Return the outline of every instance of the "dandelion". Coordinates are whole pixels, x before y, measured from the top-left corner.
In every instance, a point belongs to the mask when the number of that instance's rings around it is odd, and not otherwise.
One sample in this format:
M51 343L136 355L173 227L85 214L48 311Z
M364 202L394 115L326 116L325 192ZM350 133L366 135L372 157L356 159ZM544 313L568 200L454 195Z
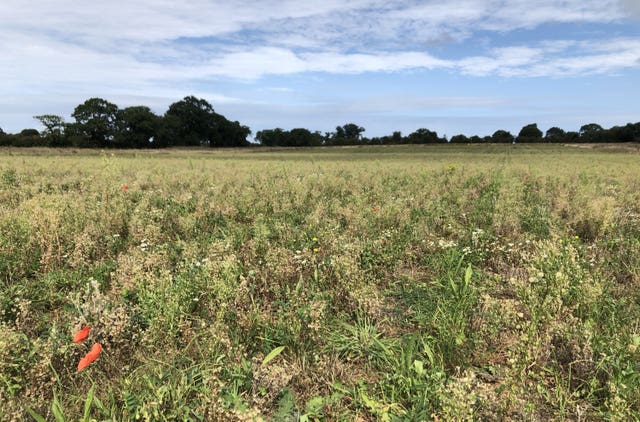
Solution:
M94 361L98 358L102 350L102 347L100 343L95 343L90 350L79 362L77 370L79 372L86 368L88 366Z
M75 334L72 341L75 343L82 343L88 336L90 331L90 327L89 325L85 325L84 327Z

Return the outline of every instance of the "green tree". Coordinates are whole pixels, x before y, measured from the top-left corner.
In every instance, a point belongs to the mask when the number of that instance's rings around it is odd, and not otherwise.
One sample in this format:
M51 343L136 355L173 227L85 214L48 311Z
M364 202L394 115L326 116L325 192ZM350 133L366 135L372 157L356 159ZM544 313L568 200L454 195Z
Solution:
M164 130L162 135L167 138L164 142L168 145L197 146L210 146L213 137L215 124L214 117L214 110L211 104L205 100L197 98L193 96L188 96L183 99L170 105L170 106L164 117Z
M118 120L119 124L115 143L118 147L125 148L147 148L154 147L154 139L158 133L160 122L160 118L149 109L151 108L144 106L133 106L122 109L118 111Z
M549 129L548 129L545 135L545 138L546 142L554 143L558 143L565 142L566 140L566 132L562 129L558 127L553 127Z
M595 123L586 124L581 126L579 132L581 142L597 142L602 134L604 129L598 124Z
M72 115L76 121L74 125L69 127L75 134L84 137L87 141L87 146L98 147L108 147L113 146L113 141L117 133L118 125L118 106L100 98L91 98L76 107Z
M251 132L249 128L236 121L230 121L225 117L215 112L212 105L205 100L192 96L188 96L183 99L170 105L164 116L159 134L159 144L164 145L202 146L218 147L245 146L249 144L247 138Z
M282 146L283 129L279 128L273 129L267 129L258 131L255 138L261 145L266 146Z
M466 143L470 143L470 139L466 136L462 134L461 134L451 137L450 142L450 143L455 144Z
M321 140L313 133L309 130L305 128L295 128L290 131L290 136L294 147L295 146L318 146L321 144Z
M407 143L412 144L420 144L435 143L442 142L442 139L438 137L437 132L429 130L425 128L421 128L408 135L407 139Z
M537 142L541 142L543 134L541 130L539 130L536 123L532 123L524 126L519 133L517 139L518 142L529 143Z
M491 141L495 143L510 143L514 142L514 138L512 134L510 132L503 130L498 130L491 136Z
M11 145L22 147L27 147L46 146L46 143L40 135L39 131L35 129L28 128L23 130L18 134L12 136Z
M34 116L34 119L38 120L45 128L41 134L48 146L57 147L66 146L65 130L66 124L63 117L56 115L46 114L44 115Z
M242 125L237 121L230 121L220 114L214 113L212 114L213 125L211 129L211 136L209 144L210 147L242 147L248 145L247 137L252 133L249 127Z
M336 131L332 134L330 136L326 143L332 145L351 145L360 144L362 140L362 134L365 130L364 128L353 123L348 123L344 125L336 127Z

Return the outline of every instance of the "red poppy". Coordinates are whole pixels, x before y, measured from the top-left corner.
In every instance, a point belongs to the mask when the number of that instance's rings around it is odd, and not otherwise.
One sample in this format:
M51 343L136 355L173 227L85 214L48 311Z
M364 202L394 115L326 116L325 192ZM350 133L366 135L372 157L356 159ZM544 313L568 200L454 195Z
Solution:
M378 212L380 208L377 206L376 205L373 209L373 212Z
M128 190L128 186L127 184L123 184L121 188L122 193L123 192L126 192Z
M90 350L79 362L77 370L79 372L86 368L88 366L94 361L98 358L102 350L102 347L100 343L95 343Z
M76 343L82 343L88 336L90 331L90 327L89 325L85 325L82 329L77 332L73 338L73 342Z

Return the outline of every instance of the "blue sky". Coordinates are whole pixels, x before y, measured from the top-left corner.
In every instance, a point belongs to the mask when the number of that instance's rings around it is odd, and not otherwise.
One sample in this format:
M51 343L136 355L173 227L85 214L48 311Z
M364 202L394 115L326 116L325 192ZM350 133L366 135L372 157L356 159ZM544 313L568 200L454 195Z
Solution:
M485 135L502 128L517 133L522 126L535 122L543 131L554 125L576 131L584 123L596 122L606 127L640 120L640 0L477 0L419 1L343 0L305 1L115 0L100 3L75 0L1 0L0 9L0 125L7 133L38 126L34 114L62 114L68 121L75 106L91 97L101 97L122 106L147 105L160 115L172 103L190 94L209 100L217 112L251 127L254 133L261 129L305 127L312 130L331 131L338 125L353 122L365 127L367 136L381 136L399 130L406 134L423 127L451 136L459 133Z

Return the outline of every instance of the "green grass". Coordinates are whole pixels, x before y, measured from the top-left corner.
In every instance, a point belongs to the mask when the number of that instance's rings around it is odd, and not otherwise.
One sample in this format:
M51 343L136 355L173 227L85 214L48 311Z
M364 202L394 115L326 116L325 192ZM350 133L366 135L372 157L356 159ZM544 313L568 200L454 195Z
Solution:
M0 158L0 420L301 420L640 420L640 158L636 148L582 148L554 145L455 145L296 149L119 151L3 149ZM102 356L79 374L76 365L95 341L103 344ZM93 327L87 344L72 344L72 334L87 322Z

